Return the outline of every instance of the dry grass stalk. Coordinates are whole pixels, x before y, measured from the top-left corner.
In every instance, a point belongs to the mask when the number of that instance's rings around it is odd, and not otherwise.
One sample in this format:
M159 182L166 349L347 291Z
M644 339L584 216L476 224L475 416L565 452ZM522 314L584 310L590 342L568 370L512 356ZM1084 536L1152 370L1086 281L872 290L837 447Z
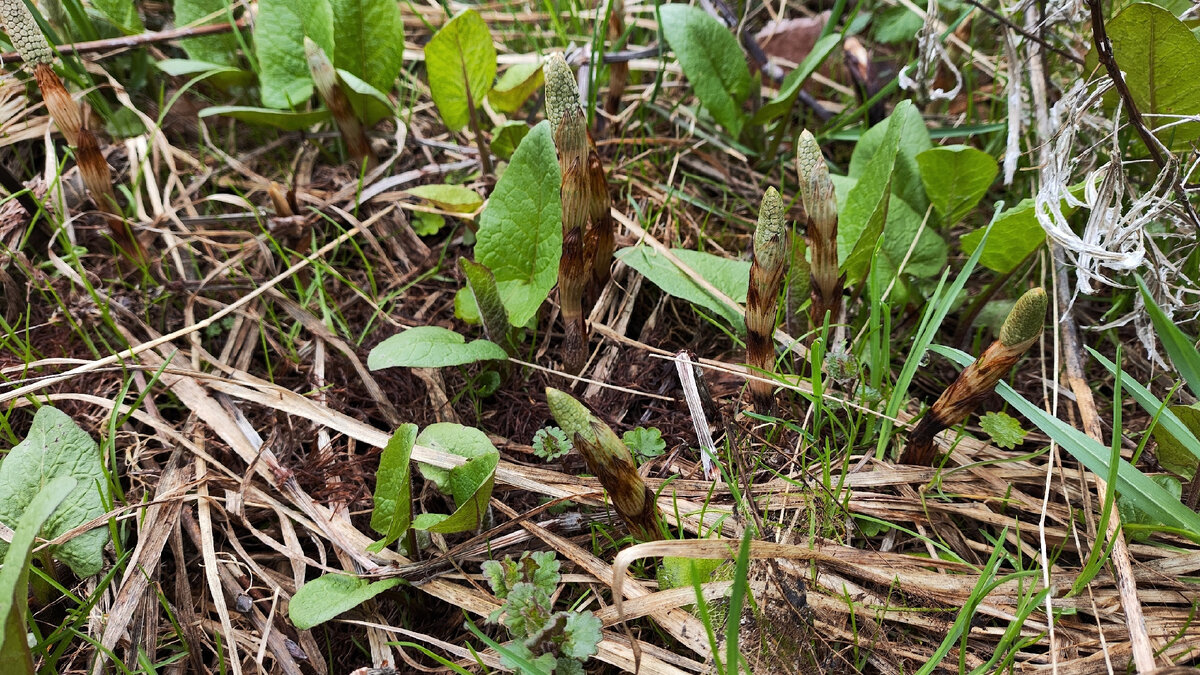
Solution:
M636 538L643 541L655 541L663 538L654 495L637 471L637 466L628 448L610 427L594 415L582 404L568 394L547 386L546 395L551 413L585 459L589 468L598 478L611 498L614 508Z
M762 200L754 241L754 254L750 275L745 317L747 329L747 361L750 366L769 373L773 371L775 358L774 339L780 291L790 252L782 199L775 187L769 187ZM773 386L769 382L753 378L749 384L757 409L764 414L774 408Z
M812 303L810 308L811 328L818 329L824 324L826 315L831 325L840 321L844 278L839 272L837 241L837 205L832 182L823 155L815 139L808 130L804 130L797 141L797 165L802 199L807 213L809 246L811 250L811 293Z
M963 370L958 377L942 394L910 434L909 442L900 458L900 463L929 465L935 456L935 434L961 423L994 388L1004 374L1012 368L1028 348L1036 341L1042 330L1047 304L1047 294L1039 287L1025 293L1016 303L1003 324L999 336L975 362Z
M75 102L50 64L54 59L54 53L31 13L21 0L0 0L0 16L13 43L25 62L33 66L33 74L51 116L69 144L74 149L82 180L98 209L104 213L112 235L125 254L136 260L145 261L145 252L118 207L110 170L93 132L86 127L80 106Z
M607 180L579 101L578 89L571 69L561 57L551 56L545 67L546 109L558 155L562 177L563 251L559 271L559 294L564 323L563 362L569 372L579 372L586 362L588 337L586 315L607 282L615 243Z
M378 166L379 160L373 151L362 124L355 114L350 102L327 55L321 47L306 36L304 41L307 61L316 88L321 98L329 109L344 141L350 157L361 166L365 164L366 171L371 171Z

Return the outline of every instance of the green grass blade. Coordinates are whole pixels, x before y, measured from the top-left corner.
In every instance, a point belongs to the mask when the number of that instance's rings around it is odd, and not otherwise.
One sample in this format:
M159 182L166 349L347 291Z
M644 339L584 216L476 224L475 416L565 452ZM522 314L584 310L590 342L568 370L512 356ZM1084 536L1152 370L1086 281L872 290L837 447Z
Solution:
M1126 373L1123 378L1123 387L1150 415L1159 414L1158 423L1169 433L1177 439L1200 459L1200 440L1179 418L1168 406ZM1115 364L1096 351L1088 347L1088 351L1111 373L1115 375L1119 372Z
M956 279L944 293L945 275L940 281L929 301L911 349L898 377L889 399L876 450L876 458L883 458L891 436L892 426L891 419L895 417L906 398L908 388L926 351L932 343L937 331L951 308L954 299L961 293L983 250L989 233L997 217L1003 210L1003 202L996 202L992 221L985 230L980 244L969 258Z
M1162 311L1155 303L1142 279L1138 275L1136 279L1145 303L1146 310L1171 361L1193 395L1200 397L1200 356L1192 342Z

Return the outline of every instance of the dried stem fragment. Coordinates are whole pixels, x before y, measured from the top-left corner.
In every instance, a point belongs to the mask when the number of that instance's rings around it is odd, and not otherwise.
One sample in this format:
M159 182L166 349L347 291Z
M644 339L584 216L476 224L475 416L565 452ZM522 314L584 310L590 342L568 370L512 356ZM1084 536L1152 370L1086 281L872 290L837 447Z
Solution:
M611 116L615 115L620 107L620 102L628 82L629 72L629 66L627 62L617 62L609 65L610 74L608 91L606 95L604 108L606 113ZM608 24L609 49L614 47L625 31L625 5L624 0L612 0Z
M561 187L563 215L563 253L559 270L559 300L564 322L563 362L569 372L580 372L586 360L588 336L586 315L607 282L615 243L614 225L610 213L611 204L604 170L579 103L578 89L571 69L561 57L551 56L545 67L546 109L558 155L562 179Z
M770 187L763 196L754 241L754 254L750 274L746 310L747 342L747 362L751 367L772 373L775 359L774 346L778 301L785 270L790 253L782 199L775 187ZM755 378L748 383L754 398L756 409L767 414L774 406L773 385Z
M827 313L830 325L840 321L844 278L839 272L837 241L838 216L836 198L829 172L819 146L810 132L804 129L797 142L797 165L802 199L807 213L809 246L811 250L811 298L810 316L812 329L818 329L824 324Z
M608 493L614 508L636 538L642 541L654 541L664 539L654 495L637 471L637 466L628 448L610 427L594 415L581 403L568 394L547 386L546 392L549 408L556 421L583 456L591 472L595 474Z
M1013 367L1024 353L1038 338L1042 330L1047 304L1047 295L1041 288L1035 288L1025 293L1016 303L1003 324L999 336L977 360L962 371L958 377L942 394L910 434L908 444L900 458L900 464L930 465L935 455L935 435L941 431L960 424L995 387L1003 375Z

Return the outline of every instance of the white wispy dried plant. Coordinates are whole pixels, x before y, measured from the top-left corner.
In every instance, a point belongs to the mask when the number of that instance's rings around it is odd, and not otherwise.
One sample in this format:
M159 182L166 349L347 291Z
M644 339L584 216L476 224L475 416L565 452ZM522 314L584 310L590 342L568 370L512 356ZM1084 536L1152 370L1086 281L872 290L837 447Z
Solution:
M908 75L909 68L902 68L898 75L899 86L904 89L916 92L920 97L930 101L939 100L953 100L962 89L963 81L962 74L950 59L944 46L939 28L939 12L937 0L928 0L924 24L918 34L918 51L917 62L912 76ZM943 65L956 81L954 87L947 91L933 85L940 64Z

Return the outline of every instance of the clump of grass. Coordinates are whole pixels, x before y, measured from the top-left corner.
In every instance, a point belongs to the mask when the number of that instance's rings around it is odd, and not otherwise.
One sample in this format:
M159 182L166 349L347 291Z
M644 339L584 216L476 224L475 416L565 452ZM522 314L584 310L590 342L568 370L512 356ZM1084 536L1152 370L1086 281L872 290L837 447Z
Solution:
M774 334L778 309L778 300L790 250L784 216L784 206L778 191L770 186L762 199L754 241L753 261L750 271L746 310L747 342L747 362L751 367L768 372L773 372L774 356ZM749 383L756 407L761 413L768 413L774 406L773 386L768 382L753 378Z
M100 149L95 134L86 126L81 109L66 89L61 79L53 69L54 53L36 21L22 0L0 0L0 19L14 46L28 67L32 67L34 76L50 114L69 145L73 148L83 183L97 208L104 213L112 235L124 253L132 259L144 263L146 259L145 252L120 210L117 202L110 169Z
M935 435L941 431L961 423L995 387L1003 375L1012 368L1023 354L1038 338L1042 330L1048 301L1045 291L1039 287L1028 291L1017 301L1002 325L999 336L977 360L962 371L958 377L942 394L910 434L909 441L900 458L900 463L930 465L935 455Z
M580 372L586 362L588 335L585 316L607 282L615 244L615 236L606 177L579 101L579 92L571 69L559 55L550 58L545 67L546 109L558 155L562 178L563 252L559 268L559 298L564 324L563 360L565 369L571 372Z

